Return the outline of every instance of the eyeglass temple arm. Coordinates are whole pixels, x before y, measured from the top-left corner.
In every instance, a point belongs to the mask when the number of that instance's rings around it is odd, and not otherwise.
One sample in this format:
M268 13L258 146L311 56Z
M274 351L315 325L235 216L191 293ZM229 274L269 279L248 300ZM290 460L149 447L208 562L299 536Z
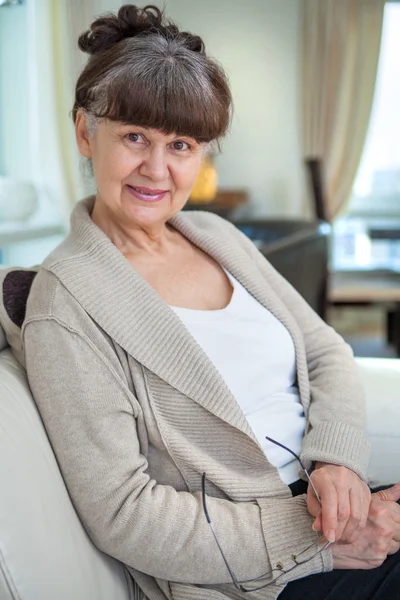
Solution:
M268 436L265 436L266 439L272 443L280 447L290 453L296 458L304 472L318 502L322 506L321 500L317 491L311 479L309 474L302 461L299 455L298 455L293 451L289 448L279 442Z
M244 589L239 582L235 574L232 570L227 560L220 544L209 515L207 510L205 488L206 474L207 473L203 472L202 477L202 500L204 513L207 521L210 527L219 550L222 557L230 575L235 585L240 591L244 591Z
M209 516L206 504L205 484L206 478L206 474L207 473L203 472L202 477L202 497L203 509L208 523L211 525L211 520Z

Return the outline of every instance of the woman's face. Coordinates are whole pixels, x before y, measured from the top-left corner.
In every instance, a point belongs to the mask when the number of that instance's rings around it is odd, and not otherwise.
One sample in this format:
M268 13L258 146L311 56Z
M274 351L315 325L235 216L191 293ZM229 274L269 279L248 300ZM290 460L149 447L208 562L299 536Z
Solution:
M114 218L122 225L156 229L181 210L188 199L198 174L205 146L188 137L164 134L157 130L106 120L100 121L94 134L88 135L85 114L79 111L76 121L76 136L80 153L92 160L97 189L96 209Z

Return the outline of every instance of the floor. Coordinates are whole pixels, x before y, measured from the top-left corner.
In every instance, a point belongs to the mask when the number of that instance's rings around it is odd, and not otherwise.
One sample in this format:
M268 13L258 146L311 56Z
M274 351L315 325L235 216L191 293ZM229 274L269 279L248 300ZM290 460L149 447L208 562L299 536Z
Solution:
M396 351L386 343L386 316L384 310L376 307L359 307L350 307L330 308L328 316L328 322L350 345L354 352L355 356L367 357L396 358Z

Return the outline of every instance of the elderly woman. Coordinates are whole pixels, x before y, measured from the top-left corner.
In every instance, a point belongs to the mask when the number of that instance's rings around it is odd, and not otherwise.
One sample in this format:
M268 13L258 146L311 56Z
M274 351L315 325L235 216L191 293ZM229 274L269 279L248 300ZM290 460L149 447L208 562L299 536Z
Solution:
M126 5L115 15L99 17L79 40L80 48L91 55L78 80L73 114L79 152L91 161L98 192L74 208L69 237L46 259L33 283L22 332L29 381L73 503L90 537L100 549L124 563L135 581L138 594L151 600L241 598L251 591L254 598L394 598L399 585L397 549L400 541L399 486L372 496L364 480L369 452L364 430L363 400L351 351L233 225L207 212L181 212L195 182L203 156L228 131L232 98L223 69L207 56L202 41L165 20L157 8ZM312 471L307 491L307 477L292 452L300 453L304 466Z

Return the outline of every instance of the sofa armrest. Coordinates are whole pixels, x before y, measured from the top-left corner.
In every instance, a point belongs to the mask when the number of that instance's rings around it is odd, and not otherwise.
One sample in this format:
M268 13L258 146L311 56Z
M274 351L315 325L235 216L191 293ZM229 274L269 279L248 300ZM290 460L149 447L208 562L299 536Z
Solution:
M367 428L372 447L372 455L368 472L369 485L372 487L386 484L395 483L400 480L400 359L358 358L356 360L364 387L366 396L367 422Z

